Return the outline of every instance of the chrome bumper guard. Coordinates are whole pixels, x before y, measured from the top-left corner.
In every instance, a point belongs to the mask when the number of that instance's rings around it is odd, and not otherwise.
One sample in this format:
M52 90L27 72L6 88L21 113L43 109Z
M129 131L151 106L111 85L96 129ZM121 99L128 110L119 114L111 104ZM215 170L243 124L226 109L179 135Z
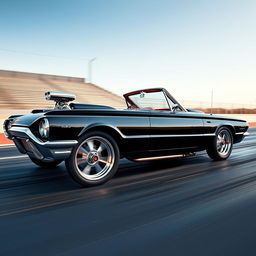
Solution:
M68 158L71 153L72 149L78 142L75 140L52 141L43 142L39 139L33 134L29 128L25 127L12 126L8 132L10 133L15 144L18 149L22 154L26 153L31 156L44 161L52 161L56 159L64 159Z

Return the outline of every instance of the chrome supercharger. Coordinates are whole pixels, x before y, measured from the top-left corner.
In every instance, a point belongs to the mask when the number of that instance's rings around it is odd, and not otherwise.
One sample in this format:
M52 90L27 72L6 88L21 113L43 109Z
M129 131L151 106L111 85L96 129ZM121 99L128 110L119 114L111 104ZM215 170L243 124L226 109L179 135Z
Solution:
M55 109L70 109L70 107L68 103L71 101L74 101L76 99L76 95L71 93L61 92L49 91L45 93L45 98L46 100L50 100L55 101Z

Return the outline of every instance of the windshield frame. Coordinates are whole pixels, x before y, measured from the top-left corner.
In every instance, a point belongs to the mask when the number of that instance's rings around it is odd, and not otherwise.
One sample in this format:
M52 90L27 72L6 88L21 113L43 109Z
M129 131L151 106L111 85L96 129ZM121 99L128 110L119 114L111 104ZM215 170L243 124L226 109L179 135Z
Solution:
M187 112L187 110L171 95L166 89L162 88L151 88L147 89L144 89L130 92L123 95L126 101L126 102L128 109L143 109L136 105L134 101L130 98L130 96L140 94L143 92L145 93L158 92L163 92L166 102L169 107L169 109L153 109L151 110L158 111L169 111L173 112L177 111L175 110L176 108L172 108L169 103L168 99L176 105L178 106L176 107L182 112Z

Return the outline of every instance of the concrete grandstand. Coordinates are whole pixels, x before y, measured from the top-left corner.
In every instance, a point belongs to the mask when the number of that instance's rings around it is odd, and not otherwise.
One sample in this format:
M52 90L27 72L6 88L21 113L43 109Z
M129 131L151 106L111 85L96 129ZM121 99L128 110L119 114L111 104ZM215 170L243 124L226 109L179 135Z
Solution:
M45 100L44 96L44 92L49 91L57 91L70 92L76 94L77 98L77 102L92 104L108 105L117 108L125 108L125 104L122 98L94 84L86 83L84 78L50 75L31 73L11 71L0 70L0 109L2 113L5 109L9 114L11 110L30 110L36 108L52 108L54 104L51 102Z

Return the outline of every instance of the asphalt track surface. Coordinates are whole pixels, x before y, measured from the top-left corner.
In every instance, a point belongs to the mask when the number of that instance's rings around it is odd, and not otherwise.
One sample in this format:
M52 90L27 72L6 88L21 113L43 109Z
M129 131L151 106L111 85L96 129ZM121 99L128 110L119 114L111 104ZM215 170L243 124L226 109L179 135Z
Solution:
M98 187L82 189L68 176L63 163L58 168L45 170L33 165L28 158L18 153L14 147L0 147L0 255L15 255L22 256L37 255L95 255L100 256L119 255L256 255L256 136L256 129L250 129L251 136L247 137L242 143L235 145L232 155L227 161L217 162L211 161L205 153L200 153L193 157L183 159L137 163L122 161L117 175L108 183Z

